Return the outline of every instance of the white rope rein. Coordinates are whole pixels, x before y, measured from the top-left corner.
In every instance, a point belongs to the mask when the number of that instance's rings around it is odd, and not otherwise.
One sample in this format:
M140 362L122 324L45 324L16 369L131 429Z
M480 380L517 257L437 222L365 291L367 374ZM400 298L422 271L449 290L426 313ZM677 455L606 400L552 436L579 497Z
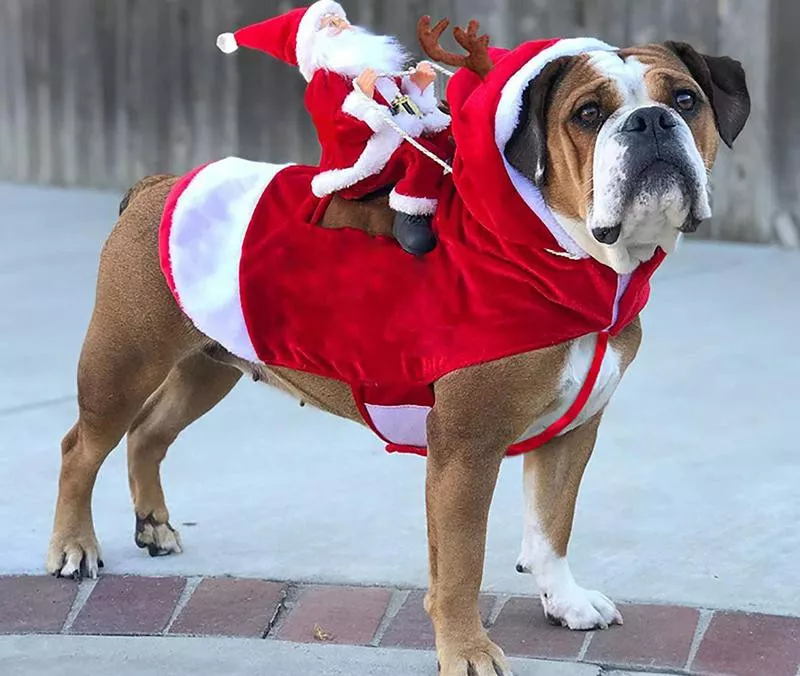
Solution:
M391 114L389 114L383 106L371 99L371 105L384 116L389 126L405 140L430 159L442 167L445 175L452 173L452 167L440 158L419 143L398 124L393 120ZM413 74L416 70L412 68L406 70L393 73L378 72L377 77L401 77ZM453 72L433 62L426 62L434 69L445 75L447 78L454 76ZM362 94L366 96L356 81L354 81L354 88Z

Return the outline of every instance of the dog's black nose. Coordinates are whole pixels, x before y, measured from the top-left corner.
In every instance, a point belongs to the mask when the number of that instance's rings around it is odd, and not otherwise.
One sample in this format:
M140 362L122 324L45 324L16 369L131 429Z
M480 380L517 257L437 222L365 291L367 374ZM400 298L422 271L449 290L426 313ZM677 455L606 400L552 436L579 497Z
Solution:
M631 133L642 133L666 131L675 127L677 123L671 113L664 108L657 106L652 106L636 110L630 114L628 118L622 126L621 131Z
M601 243L610 245L615 243L619 239L621 232L621 224L616 225L618 226L593 228L592 233L596 240Z

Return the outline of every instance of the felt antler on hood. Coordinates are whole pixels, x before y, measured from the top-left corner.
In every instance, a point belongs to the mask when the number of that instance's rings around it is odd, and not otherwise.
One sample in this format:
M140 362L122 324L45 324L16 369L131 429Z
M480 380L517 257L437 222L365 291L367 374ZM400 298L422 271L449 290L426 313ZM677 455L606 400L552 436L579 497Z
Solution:
M476 19L470 21L466 31L460 27L455 27L453 32L455 40L467 51L468 55L459 55L445 50L439 43L442 34L451 22L445 18L441 20L431 29L431 17L427 15L420 18L418 25L418 39L425 53L433 60L453 66L466 68L476 73L479 77L483 78L492 70L493 64L488 52L489 40L489 35L478 36L479 23Z

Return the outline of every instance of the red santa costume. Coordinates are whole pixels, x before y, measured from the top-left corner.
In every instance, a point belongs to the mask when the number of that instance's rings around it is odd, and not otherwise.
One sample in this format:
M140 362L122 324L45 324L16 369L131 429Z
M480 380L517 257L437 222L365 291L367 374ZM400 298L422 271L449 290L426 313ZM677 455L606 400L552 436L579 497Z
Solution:
M322 151L319 169L311 184L313 194L320 198L336 193L347 199L357 199L392 184L389 200L392 210L413 215L433 215L443 179L443 169L408 143L389 123L389 118L419 143L442 159L449 160L453 151L448 132L450 118L439 109L433 83L421 91L408 75L379 77L372 98L354 86L354 80L368 68L380 73L400 73L409 57L405 49L392 37L372 34L354 26L338 33L322 25L323 18L331 16L347 20L346 11L334 0L319 0L306 8L294 9L280 16L218 36L218 47L227 54L243 46L263 51L298 68L308 85L304 101L314 123ZM393 102L403 95L409 96L419 114L391 108Z
M614 48L592 38L532 41L511 50L490 49L494 67L484 78L461 68L451 80L447 92L456 147L453 174L444 178L433 223L440 242L435 250L421 259L408 256L390 239L372 237L359 229L323 229L314 224L325 204L312 190L318 167L276 165L229 158L200 167L182 178L171 192L163 217L160 242L161 266L178 303L197 328L243 359L310 372L349 383L364 418L391 451L426 453L426 418L434 403L433 382L455 370L590 335L596 347L593 359L581 375L585 383L573 404L549 428L528 433L508 449L509 454L528 452L569 427L583 407L605 362L608 336L617 334L639 314L649 298L650 278L665 256L663 249L625 276L588 255L557 222L536 186L507 163L503 151L519 120L523 92L544 66L556 57Z

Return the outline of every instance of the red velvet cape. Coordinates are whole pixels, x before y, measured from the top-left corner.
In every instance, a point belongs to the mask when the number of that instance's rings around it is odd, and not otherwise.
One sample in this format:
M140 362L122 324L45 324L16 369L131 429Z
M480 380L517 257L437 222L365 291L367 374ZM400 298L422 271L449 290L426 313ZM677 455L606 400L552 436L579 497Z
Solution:
M239 290L248 333L261 362L309 372L350 383L358 401L386 398L402 404L404 391L415 401L438 379L454 370L550 346L588 334L615 335L637 316L649 298L649 279L664 257L663 250L633 272L620 299L621 278L612 269L591 258L573 259L553 254L562 249L555 237L517 192L495 141L495 115L504 86L519 68L552 43L528 43L510 52L494 49L495 68L483 82L470 71L458 71L448 88L456 147L453 176L445 180L433 224L440 242L433 252L418 259L407 254L391 239L374 237L356 229L327 230L314 225L327 201L314 198L309 185L318 168L311 166L289 166L278 173L259 199L244 239L239 270ZM164 223L183 189L180 183L171 196ZM162 236L162 261L169 280L169 263ZM425 451L409 447L395 450Z

